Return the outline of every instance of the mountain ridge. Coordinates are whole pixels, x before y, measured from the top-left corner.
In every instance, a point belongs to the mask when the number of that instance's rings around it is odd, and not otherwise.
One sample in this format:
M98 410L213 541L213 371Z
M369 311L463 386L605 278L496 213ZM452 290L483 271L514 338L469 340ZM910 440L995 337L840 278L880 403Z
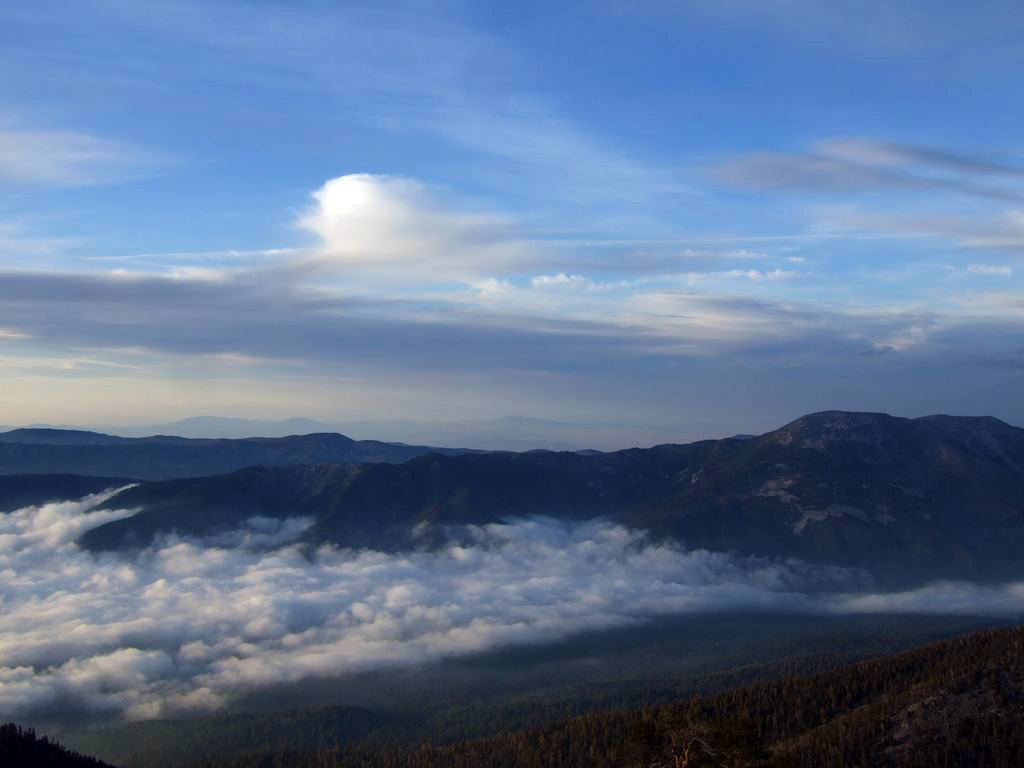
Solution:
M1024 544L1024 430L993 419L947 417L913 420L877 414L828 411L808 415L754 439L729 438L589 455L564 452L425 454L399 464L342 464L303 468L250 468L229 475L161 483L143 483L106 501L104 507L142 508L140 514L100 526L84 535L82 545L97 550L145 545L153 536L176 530L200 536L238 524L249 515L312 517L304 541L395 550L425 544L413 535L428 530L443 542L445 527L501 523L513 518L541 515L569 521L606 518L694 548L830 563L879 571L977 578L1023 573L1018 552Z
M255 465L277 466L294 464L399 462L430 453L452 455L470 451L466 449L396 444L370 440L358 441L337 433L315 433L278 438L186 438L170 435L123 437L90 431L23 428L0 434L0 475L48 473L127 477L139 480L157 480L220 474Z

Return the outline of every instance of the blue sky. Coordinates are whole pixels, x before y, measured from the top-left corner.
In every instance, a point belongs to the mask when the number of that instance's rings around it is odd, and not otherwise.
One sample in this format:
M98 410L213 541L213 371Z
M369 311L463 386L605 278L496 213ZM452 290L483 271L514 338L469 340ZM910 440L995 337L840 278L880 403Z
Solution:
M0 13L0 422L148 423L205 412L236 416L444 420L520 415L664 427L665 439L766 429L807 411L830 408L991 414L1024 424L1024 156L1020 138L1024 16L1012 2L617 2L564 3L9 2Z

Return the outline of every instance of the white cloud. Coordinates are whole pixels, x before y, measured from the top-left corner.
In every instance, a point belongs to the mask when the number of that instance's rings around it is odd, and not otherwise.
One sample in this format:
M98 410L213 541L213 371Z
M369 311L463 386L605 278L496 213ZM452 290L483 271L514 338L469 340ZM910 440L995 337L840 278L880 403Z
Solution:
M509 281L493 277L489 277L482 280L471 282L470 287L476 296L485 300L490 300L508 297L516 294L517 290Z
M311 556L296 546L262 549L300 531L309 521L252 519L241 534L214 544L168 539L135 557L89 555L76 546L73 539L88 527L129 513L86 511L107 494L85 500L22 509L0 518L0 716L19 717L38 712L90 708L142 719L226 705L234 695L261 686L376 667L420 663L509 644L546 642L582 631L627 626L661 615L739 609L765 609L830 613L894 611L1014 615L1024 610L1024 585L938 584L894 595L857 592L862 577L837 569L735 557L652 542L639 533L599 521L571 525L542 520L462 530L459 541L438 550L389 554L322 547ZM821 593L829 584L846 591Z
M1007 266L998 266L983 264L969 264L966 271L971 274L994 276L1002 276L1009 277L1013 274L1011 268Z
M411 179L365 174L352 174L331 179L313 194L316 204L299 222L301 227L317 236L321 242L317 249L319 263L347 275L370 274L420 282L457 279L493 272L496 268L509 266L525 254L512 241L509 221L498 216L467 212L448 202L441 191Z
M771 258L770 254L764 252L745 249L721 250L701 250L688 248L678 253L679 258L694 260L708 260L712 261L721 260L755 260Z
M538 275L531 278L531 285L535 288L549 288L553 287L564 288L574 288L587 287L593 284L590 280L580 275L560 273L550 275Z
M725 277L737 277L746 278L757 282L766 281L773 281L784 280L796 277L799 273L795 271L776 268L772 270L731 270L721 273Z
M1014 582L1002 584L978 584L962 582L938 582L901 592L857 595L844 595L836 600L836 612L863 613L939 613L952 615L1020 617L1024 611L1024 582Z

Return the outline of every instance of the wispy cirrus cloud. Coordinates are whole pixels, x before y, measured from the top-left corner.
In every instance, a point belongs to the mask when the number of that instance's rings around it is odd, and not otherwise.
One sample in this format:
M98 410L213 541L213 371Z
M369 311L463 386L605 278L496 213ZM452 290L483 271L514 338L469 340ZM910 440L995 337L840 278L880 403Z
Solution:
M944 366L968 353L1013 361L1012 339L1020 319L976 303L850 300L831 276L786 251L669 249L638 260L642 271L602 269L602 261L580 259L580 246L523 238L514 218L483 210L443 190L406 178L360 174L335 178L321 187L297 223L312 239L304 246L245 252L233 259L164 255L119 261L117 270L91 271L5 269L0 276L0 327L8 329L3 365L20 379L9 390L41 391L37 376L89 377L239 376L240 367L271 380L299 380L328 399L331 376L361 389L354 401L398 387L411 412L448 390L437 379L460 380L476 401L494 399L479 415L494 415L498 392L515 390L539 397L581 404L574 392L585 380L593 393L595 412L642 382L664 386L685 370L696 383L713 366L722 377L757 362L763 375L800 376L810 382L827 370L907 364ZM667 395L637 404L652 411L672 401ZM885 361L864 356L887 350Z
M933 213L866 210L855 206L819 211L817 226L823 234L839 233L835 236L865 234L869 236L888 236L896 238L932 239L951 243L960 248L972 250L1000 250L1018 253L1024 249L1024 210L1016 209L967 215L953 212Z
M1001 265L978 264L973 263L968 265L966 271L970 274L993 276L999 276L1008 277L1012 276L1012 270L1009 266Z
M82 241L78 238L53 236L41 233L24 221L15 220L0 220L0 263L19 263L25 259L36 259L53 256L71 250Z
M167 157L131 144L71 131L47 131L0 128L0 183L69 186L90 185L123 180L148 174L170 161Z
M1024 179L1024 166L988 158L980 154L961 153L935 147L864 138L829 139L817 145L821 150L834 156L862 164L893 167L920 166L952 172Z
M816 143L808 152L758 152L729 159L711 170L715 178L736 185L764 189L843 194L893 190L948 193L993 199L1024 200L1024 166L966 153L960 153L939 148L863 138L837 138Z
M622 279L578 272L536 270L560 264L564 251L518 239L513 220L460 206L433 188L410 179L360 174L332 179L314 195L314 206L300 218L300 226L317 238L308 248L259 251L260 262L238 266L177 266L154 272L125 269L92 273L7 271L0 285L0 323L38 338L87 346L138 347L167 352L252 355L271 358L381 360L399 351L394 345L404 338L399 357L407 364L451 346L442 339L457 340L464 367L494 357L487 349L505 344L511 350L531 351L538 366L554 365L555 357L545 361L544 349L559 338L591 337L604 353L623 352L641 338L670 336L723 353L721 327L742 327L746 346L785 336L797 342L805 333L830 334L834 340L870 337L883 327L888 337L904 322L919 327L924 314L940 326L958 322L953 315L913 310L828 307L811 300L772 295L746 295L745 290L767 290L809 275L795 263L724 268L702 252L685 251L658 271ZM743 251L726 255L737 264L762 255ZM707 269L693 269L694 262L705 262Z
M322 5L298 4L275 8L272 19L241 2L162 4L156 9L120 1L93 5L94 18L126 39L151 41L130 67L100 73L125 89L147 91L152 80L190 83L196 91L218 86L218 109L226 103L262 119L267 105L303 93L315 94L322 119L342 131L372 132L377 139L399 149L400 156L388 161L414 166L406 172L421 173L423 165L443 165L445 174L516 197L540 196L575 215L554 217L559 227L573 229L585 218L590 223L648 216L622 213L622 208L659 207L694 193L678 170L667 168L560 109L537 88L544 74L503 35L474 24L458 3L441 12L411 1L385 6L369 2ZM79 67L90 69L102 55L80 39L78 47L41 61L19 50L33 65L52 68L52 77L77 77ZM42 10L12 15L31 29L69 27L62 17ZM552 221L539 206L531 213L551 227ZM243 94L259 93L260 104L247 103Z

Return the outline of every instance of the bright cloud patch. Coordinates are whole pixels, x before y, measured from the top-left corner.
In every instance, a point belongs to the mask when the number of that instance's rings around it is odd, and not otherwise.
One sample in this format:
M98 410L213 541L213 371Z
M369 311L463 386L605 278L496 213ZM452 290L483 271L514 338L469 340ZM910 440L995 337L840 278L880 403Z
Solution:
M631 625L660 615L744 608L820 612L932 611L1010 615L1024 611L1024 584L980 587L966 584L940 584L897 595L853 594L857 576L843 571L733 557L647 541L642 535L601 521L568 526L541 519L466 531L459 542L438 551L394 555L324 547L310 554L294 544L267 550L300 533L307 520L282 524L254 517L242 532L214 544L169 539L136 557L87 555L73 542L84 530L130 512L87 512L103 495L74 502L26 508L0 517L0 717L85 708L144 718L222 707L235 695L265 685L379 667L425 662L509 644L551 641L576 632Z
M966 271L971 274L998 276L1010 277L1013 274L1011 268L1007 266L998 266L983 264L969 264Z
M312 195L317 203L300 221L300 226L314 234L322 241L318 252L322 263L346 273L359 272L449 279L477 275L514 260L517 250L509 241L508 223L499 217L460 210L446 202L441 192L412 179L366 174L352 174L331 179Z

